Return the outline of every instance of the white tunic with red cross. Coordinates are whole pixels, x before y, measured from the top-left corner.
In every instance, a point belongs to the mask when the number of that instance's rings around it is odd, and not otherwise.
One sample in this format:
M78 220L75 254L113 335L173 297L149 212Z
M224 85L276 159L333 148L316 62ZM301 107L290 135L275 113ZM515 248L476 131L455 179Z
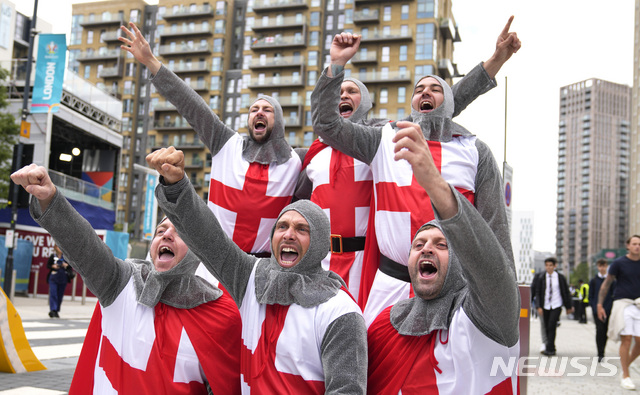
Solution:
M337 319L346 314L356 312L361 315L359 307L344 289L340 289L336 295L327 301L316 306L307 308L294 304L288 306L259 304L256 298L255 287L256 264L247 282L247 288L239 309L242 320L242 341L241 364L242 394L325 394L325 379L320 350L327 328Z
M207 394L204 382L208 381L214 393L240 394L240 340L237 333L241 330L241 318L231 297L225 292L219 299L188 309L180 309L159 303L152 309L137 302L133 277L112 304L106 307L97 304L82 350L70 390L70 394L158 394L162 393L181 394Z
M511 347L499 344L486 336L474 325L462 308L455 312L448 330L439 330L423 336L401 336L389 321L389 308L383 311L370 327L368 332L369 354L368 392L376 394L481 394L504 395L518 393L518 360L520 347L518 343Z
M374 182L375 216L375 233L380 253L398 263L406 266L413 237L420 227L434 218L430 199L425 190L416 181L410 164L406 160L394 161L394 154L395 145L392 140L395 132L389 124L383 127L381 142L371 165ZM427 141L436 166L445 180L459 191L473 203L475 184L479 155L475 144L476 140L475 136L466 137L456 136L448 143ZM368 326L383 309L411 296L410 283L394 278L378 270L375 275L364 310L365 321Z
M306 172L313 185L313 190L310 200L319 205L329 217L332 235L339 235L343 238L366 236L368 218L370 209L373 184L371 171L368 165L336 150L327 146L313 157L306 168ZM359 291L364 251L356 251L337 254L330 253L322 262L323 268L334 271L341 276L347 285L350 292L357 302Z
M270 252L270 232L281 210L290 203L301 166L300 157L292 151L291 159L282 165L251 163L242 157L243 139L239 134L234 134L212 159L208 204L225 232L243 251L250 253Z

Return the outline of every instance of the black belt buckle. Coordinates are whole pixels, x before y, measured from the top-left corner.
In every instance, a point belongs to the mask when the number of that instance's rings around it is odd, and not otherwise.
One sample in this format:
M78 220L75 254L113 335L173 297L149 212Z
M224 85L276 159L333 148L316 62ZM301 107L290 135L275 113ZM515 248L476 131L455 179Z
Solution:
M339 254L343 254L344 250L343 249L342 236L338 234L331 234L331 253L339 255ZM339 248L336 252L334 249L334 241L336 241L337 239L337 245Z

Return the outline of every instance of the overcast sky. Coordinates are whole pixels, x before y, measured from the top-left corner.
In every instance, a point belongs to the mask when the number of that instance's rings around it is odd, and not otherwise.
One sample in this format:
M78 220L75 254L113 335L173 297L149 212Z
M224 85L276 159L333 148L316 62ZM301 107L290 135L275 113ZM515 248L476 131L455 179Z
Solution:
M633 78L633 35L635 2L630 0L617 0L606 2L591 0L544 0L534 1L494 0L452 0L454 17L458 25L462 41L456 45L454 62L463 74L482 60L486 60L494 51L496 39L510 15L516 16L512 26L522 42L522 48L503 68L497 75L498 87L487 93L466 109L456 120L489 145L501 167L504 159L505 101L505 85L508 85L507 98L507 162L514 168L512 209L534 212L534 250L555 252L555 216L556 208L558 108L560 87L592 78L631 85ZM68 33L71 19L71 4L84 1L46 0L38 3L38 16L53 24L53 33ZM33 13L33 0L14 1L18 10L30 17Z

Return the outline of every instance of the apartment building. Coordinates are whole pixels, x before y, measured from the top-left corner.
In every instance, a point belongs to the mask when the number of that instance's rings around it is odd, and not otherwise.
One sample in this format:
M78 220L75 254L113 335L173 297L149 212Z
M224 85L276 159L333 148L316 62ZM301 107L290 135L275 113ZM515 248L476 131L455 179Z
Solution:
M347 74L363 81L372 93L374 105L371 116L400 120L410 114L410 100L415 79L426 74L437 74L450 82L457 72L453 59L454 43L459 40L450 0L414 0L385 2L376 0L266 0L210 1L194 0L187 2L160 0L156 6L150 6L141 0L126 1L114 0L95 3L73 4L73 27L70 49L73 53L71 67L91 81L102 86L122 99L124 116L123 129L124 144L119 182L119 203L118 222L129 225L134 238L140 235L143 206L143 173L135 170L134 164L144 164L145 152L171 144L185 152L188 175L201 196L207 199L211 156L192 129L169 102L158 95L147 82L148 73L120 50L117 40L119 24L133 21L138 24L163 63L191 85L225 124L242 134L247 134L248 105L261 93L277 97L284 110L286 139L294 147L308 147L316 137L311 124L310 96L317 80L328 60L331 41L336 32L348 31L363 35L360 50L345 70Z
M628 231L629 171L631 103L631 90L629 86L596 79L589 79L560 88L558 171L556 253L565 274L582 262L592 265L602 249L624 247Z

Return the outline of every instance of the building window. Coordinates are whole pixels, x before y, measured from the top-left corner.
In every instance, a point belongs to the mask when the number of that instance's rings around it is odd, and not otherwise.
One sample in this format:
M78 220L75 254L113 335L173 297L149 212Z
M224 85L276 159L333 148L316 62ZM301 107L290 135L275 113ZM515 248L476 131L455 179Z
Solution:
M385 6L383 12L383 21L391 21L391 6Z
M213 57L212 60L212 71L220 71L221 69L221 64L222 58L220 57Z
M304 135L304 143L303 141L304 146L308 147L309 146L313 143L314 137L314 136L313 132L305 132Z
M398 89L397 102L400 103L405 103L406 99L406 87L399 87Z
M84 79L90 79L91 67L90 65L86 65L84 69Z
M399 61L407 61L407 58L408 48L406 45L402 45L399 49Z
M417 18L433 18L434 16L434 4L435 0L417 0Z
M212 76L211 79L211 90L220 90L220 76Z
M407 4L401 6L401 20L407 20L409 17L409 5L405 5Z
M333 15L328 15L326 21L326 30L333 30ZM331 4L331 0L330 2L327 4Z
M390 60L390 47L382 47L381 62L389 62Z
M220 96L211 96L209 101L209 105L212 110L218 110L219 108Z
M388 90L387 88L382 88L380 91L379 103L384 104L388 103Z
M316 51L309 51L308 54L308 65L311 66L317 66L318 58L318 52Z
M434 24L416 24L416 49L415 60L433 60L434 40Z
M320 26L320 12L316 12L311 12L310 15L310 25L311 27Z
M222 39L214 39L213 44L213 52L216 53L222 53L224 48L224 40Z
M310 32L310 40L309 45L312 46L318 46L319 44L319 36L320 32L318 31L314 31Z
M310 86L314 86L316 83L317 75L317 71L310 71L309 70L307 79L308 81L307 85Z
M335 0L328 0L326 10L328 11L332 11L334 10L334 6Z

